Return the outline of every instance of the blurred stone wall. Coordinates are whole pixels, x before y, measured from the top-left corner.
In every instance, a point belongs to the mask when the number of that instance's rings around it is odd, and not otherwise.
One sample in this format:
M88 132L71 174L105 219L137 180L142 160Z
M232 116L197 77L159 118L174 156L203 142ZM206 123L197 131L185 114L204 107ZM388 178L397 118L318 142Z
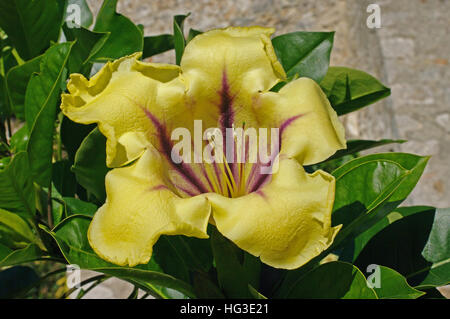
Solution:
M146 36L172 32L172 16L192 12L185 25L187 31L190 27L205 31L209 29L232 25L239 26L258 25L276 27L276 35L300 30L311 31L336 31L330 65L358 68L375 76L392 89L392 96L364 109L344 117L347 138L379 139L383 138L408 139L408 143L376 149L376 151L392 150L432 156L421 180L411 196L404 204L411 205L431 205L439 207L450 207L450 170L449 166L450 146L450 68L448 64L450 57L450 0L238 0L120 0L119 12L130 18L137 24L143 24ZM381 29L369 29L366 25L367 7L371 2L381 6ZM154 57L153 61L174 63L174 53ZM89 0L91 7L97 13L102 1Z

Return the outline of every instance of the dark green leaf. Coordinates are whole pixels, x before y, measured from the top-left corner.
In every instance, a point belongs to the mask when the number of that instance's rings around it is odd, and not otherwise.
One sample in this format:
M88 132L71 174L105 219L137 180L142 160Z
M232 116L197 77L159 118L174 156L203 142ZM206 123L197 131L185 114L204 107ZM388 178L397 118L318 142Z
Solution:
M249 284L248 287L250 292L253 297L253 298L258 299L267 299L267 297L266 297L260 293L254 288Z
M30 176L29 162L26 152L19 152L14 156L12 160L6 168L0 172L0 207L12 212L23 213L31 217L35 215L34 188Z
M92 193L99 201L104 201L106 197L105 184L105 178L106 174L109 170L106 166L106 139L96 127L86 138L85 138L77 151L72 169L79 184L83 186L87 191Z
M330 67L325 77L320 83L322 88L326 94L332 106L336 111L338 115L346 114L376 102L377 101L390 95L390 89L386 87L376 79L370 75L362 71L343 67Z
M155 246L153 252L155 260L164 272L187 282L190 282L190 271L208 272L212 265L212 261L213 259L210 244L208 240L189 237L178 235L180 236L161 236Z
M377 299L377 296L373 289L369 288L367 284L366 279L361 271L351 264L342 262L330 262L319 266L302 276L293 282L289 282L289 288L281 298L297 298L320 299Z
M29 156L31 171L34 180L39 184L45 187L49 186L51 179L51 175L53 148L53 137L57 112L58 102L61 90L61 83L63 80L64 69L68 60L73 43L69 42L67 43L57 44L48 49L42 58L40 70L39 74L31 78L27 88L25 102L25 116L30 134L30 138L28 144L27 149Z
M424 210L399 219L376 234L366 245L357 259L355 263L363 269L370 264L377 264L392 268L407 278L408 282L415 287L432 287L450 284L450 209L436 209L434 210Z
M186 15L178 15L174 16L173 25L173 29L174 45L176 57L176 65L180 65L182 55L183 55L186 42L184 35L184 22L186 18L191 14L189 13Z
M82 200L76 198L70 197L63 197L63 200L66 206L67 213L69 216L72 215L83 215L87 216L92 217L98 209L97 206L91 203L82 201Z
M31 267L21 266L15 266L2 271L0 271L0 299L8 298L21 297L31 288L39 281L39 277L36 273Z
M135 281L146 284L163 286L177 290L193 298L192 288L187 284L173 277L160 272L158 266L151 261L147 264L134 267L118 266L103 260L96 255L90 246L87 237L87 232L90 222L90 218L78 215L74 215L69 217L62 222L50 233L56 240L64 256L69 263L78 265L84 269L89 269L121 278L127 280Z
M331 51L333 44L334 32L293 32L276 37L271 40L277 56L284 68L288 77L292 77L296 75L300 77L308 77L318 82L322 80L327 72L329 64Z
M90 70L92 66L91 57L95 55L101 48L110 36L109 33L94 32L84 28L69 28L65 26L63 27L64 33L69 41L76 41L72 49L68 64L69 73L81 73L86 76L90 76Z
M338 234L333 245L337 245L350 234L354 237L368 229L394 209L408 196L418 181L424 169L429 158L403 153L387 153L385 154L374 154L358 158L343 165L332 173L336 178L336 191L332 219L333 225L343 224L343 227Z
M354 154L361 151L366 150L380 146L396 143L403 143L407 140L397 140L383 139L378 141L372 140L351 140L347 141L347 149L337 151L334 155L330 157L327 161L342 157L347 155Z
M418 213L425 211L433 211L436 209L434 207L422 206L414 206L410 207L397 207L394 211L390 213L364 232L351 239L343 248L339 253L339 259L345 261L351 262L353 263L356 259L369 240L379 232L394 222L400 219L413 214Z
M68 118L64 116L62 121L60 130L61 140L68 154L69 159L73 164L75 157L75 155L82 142L86 137L96 126L96 124L86 125L79 124L72 121Z
M9 102L12 111L17 117L21 119L25 119L25 95L28 83L30 79L32 74L40 71L40 64L42 56L39 56L27 61L23 64L14 67L9 70L6 76L6 85L8 94Z
M5 249L0 247L0 267L12 266L28 262L34 261L42 256L43 252L40 250L38 245L34 244L30 244L24 248L8 251Z
M152 56L165 52L169 50L174 49L174 42L173 35L169 34L160 34L162 35L144 37L143 59Z
M143 50L143 34L140 29L131 20L116 12L117 0L104 0L103 4L97 16L95 26L93 31L98 32L108 32L111 34L103 45L90 59L101 62L112 60Z
M186 42L188 43L196 36L203 33L202 31L196 30L191 28L189 31L188 36Z
M75 176L71 170L71 164L69 160L63 160L55 162L51 165L53 165L52 170L52 180L53 184L58 192L63 196L74 196L76 192L77 188L77 182Z
M249 284L254 287L259 287L260 261L241 250L230 241L221 235L217 229L213 227L211 235L211 242L219 283L228 298L251 298L252 296L248 288Z
M53 0L42 0L38 1L22 0L0 1L0 27L7 33L9 38L23 59L28 60L40 54L47 49L52 41L57 42L64 15L65 1Z

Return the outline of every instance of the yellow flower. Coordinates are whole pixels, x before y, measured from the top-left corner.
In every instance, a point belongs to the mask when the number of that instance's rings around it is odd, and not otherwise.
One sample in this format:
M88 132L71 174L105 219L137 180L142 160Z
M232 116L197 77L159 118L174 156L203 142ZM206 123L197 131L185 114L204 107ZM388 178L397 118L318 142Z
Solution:
M69 93L62 96L62 111L73 121L86 124L97 123L101 132L107 137L107 166L115 168L106 175L107 201L96 213L88 231L90 244L98 255L115 264L132 266L150 261L153 246L161 235L182 235L207 238L207 225L212 222L221 233L247 252L260 257L263 262L274 267L292 269L299 267L316 256L331 244L340 227L331 227L331 210L333 205L335 182L332 176L322 171L307 175L302 166L320 162L345 146L344 130L329 102L319 86L312 79L302 78L290 82L277 93L268 90L286 77L285 73L275 54L270 39L273 29L257 27L243 28L231 27L207 32L194 38L186 47L180 66L140 62L138 53L107 64L89 80L78 74L72 74L68 86ZM226 155L227 144L213 138L210 131L200 146L194 145L194 158L208 145L212 145L213 154L222 160L214 163L195 160L183 151L177 161L173 159L174 140L172 134L176 128L186 128L193 136L197 134L195 122L200 120L204 129L217 128L223 132L228 128L279 128L279 140L272 140L280 149L275 155L278 169L271 174L261 173L261 168L268 166L261 162L232 163ZM247 142L236 142L233 146L237 156L249 157L238 152Z

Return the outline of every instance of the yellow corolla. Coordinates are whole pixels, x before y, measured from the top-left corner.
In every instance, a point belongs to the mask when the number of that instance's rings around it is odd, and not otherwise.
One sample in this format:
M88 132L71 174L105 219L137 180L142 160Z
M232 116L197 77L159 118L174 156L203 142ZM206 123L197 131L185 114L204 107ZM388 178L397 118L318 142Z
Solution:
M320 162L345 146L344 129L319 86L312 79L300 78L284 86L278 93L269 91L276 84L284 79L286 75L274 52L270 39L273 29L257 27L243 28L231 27L225 29L213 30L197 36L186 46L180 66L139 62L140 53L108 63L89 80L78 74L72 74L68 86L69 93L62 96L62 112L74 121L85 124L98 123L99 129L107 138L107 166L114 168L106 176L107 201L96 213L88 231L89 242L98 255L115 264L132 266L150 261L153 246L161 235L182 235L206 238L208 222L214 224L221 233L240 247L273 267L293 269L303 265L329 247L340 227L331 227L331 210L334 202L335 182L332 176L323 171L307 174L302 166ZM183 128L194 135L199 134L195 125L200 120L203 129L217 128L223 132L228 128L279 128L278 150L272 157L276 157L277 170L261 173L265 163L244 161L235 163L225 156L227 143L213 143L213 153L222 160L214 162L197 159L206 145L211 145L211 139L202 139L202 144L193 146L193 157L183 152L174 160L173 151L175 144L172 134L176 128ZM233 143L236 154L248 142Z

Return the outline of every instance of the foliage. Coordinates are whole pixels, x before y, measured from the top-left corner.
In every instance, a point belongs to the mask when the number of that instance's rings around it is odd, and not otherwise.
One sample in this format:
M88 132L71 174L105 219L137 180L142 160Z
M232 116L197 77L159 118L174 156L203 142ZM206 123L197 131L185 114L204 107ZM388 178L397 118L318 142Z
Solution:
M186 44L201 32L191 29L185 38L183 24L188 15L174 16L173 33L144 37L142 27L116 11L117 0L105 0L95 21L84 0L0 1L0 289L0 297L35 296L37 287L45 280L53 279L65 269L65 264L73 264L127 281L157 298L419 298L428 288L450 283L450 210L430 207L400 207L418 181L429 158L400 152L360 156L360 151L387 144L405 142L393 140L349 140L347 149L338 152L327 160L307 169L323 168L336 176L336 195L332 218L333 225L344 225L330 248L301 268L289 271L272 268L261 263L259 259L241 250L210 225L210 240L179 236L162 236L154 248L153 256L148 264L134 267L120 267L109 263L98 257L89 245L86 233L93 214L105 202L105 139L94 125L85 126L74 123L60 113L59 104L69 74L76 72L89 76L98 71L97 65L142 50L144 59L173 49L178 65ZM334 32L301 32L276 36L272 41L276 53L288 76L288 81L301 76L309 77L319 83L338 115L356 111L388 96L391 90L365 72L344 67L329 67ZM69 4L77 4L82 10L81 26L74 26L69 23ZM367 285L371 264L378 264L379 287ZM41 264L61 263L60 270L51 267L35 267L37 259ZM12 124L22 127L13 133ZM281 83L272 90L277 90L286 83Z

